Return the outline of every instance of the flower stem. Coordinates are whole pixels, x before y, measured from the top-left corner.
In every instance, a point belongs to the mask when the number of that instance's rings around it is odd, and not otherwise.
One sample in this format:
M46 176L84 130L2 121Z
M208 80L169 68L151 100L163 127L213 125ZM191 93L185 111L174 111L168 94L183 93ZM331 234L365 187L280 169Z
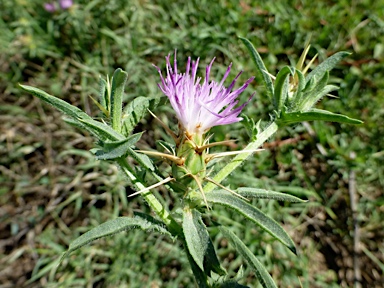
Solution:
M153 194L149 191L148 191L141 194L149 205L162 220L163 222L174 236L180 236L182 232L182 228L174 219ZM127 159L120 158L117 162L121 168L123 172L140 191L146 188L137 178L132 171L132 170L126 160Z
M243 153L239 154L213 177L213 180L218 183L222 181L248 158L253 152ZM276 122L272 122L265 130L258 134L256 140L248 144L243 150L254 150L258 148L274 134L278 130L278 126ZM204 186L204 193L208 193L215 189L216 185L211 182Z
M192 257L188 251L187 245L185 239L182 228L174 219L170 214L150 191L148 191L141 194L150 206L162 220L168 228L172 235L176 236L181 240L186 251L189 263L191 266L198 287L209 287L207 281L207 276L197 265ZM137 178L132 171L132 170L127 162L123 157L116 161L124 173L138 189L142 190L146 188Z

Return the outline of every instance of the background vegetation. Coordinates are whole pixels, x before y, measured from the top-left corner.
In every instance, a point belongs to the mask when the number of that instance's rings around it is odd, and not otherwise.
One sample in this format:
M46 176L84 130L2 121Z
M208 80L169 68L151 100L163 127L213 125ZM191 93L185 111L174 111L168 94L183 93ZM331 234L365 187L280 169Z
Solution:
M88 150L93 147L93 138L65 124L58 112L18 89L17 83L33 85L80 107L93 116L97 116L97 109L88 96L96 94L98 75L111 75L118 66L129 72L126 101L138 96L160 93L156 86L158 75L151 63L164 67L164 57L176 49L182 66L188 56L199 57L205 65L215 56L217 73L222 75L229 63L233 62L233 77L240 69L244 70L243 81L254 74L255 69L237 36L248 37L261 54L270 72L275 74L283 65L296 63L307 41L311 42L310 56L319 53L318 62L341 49L354 53L332 72L333 81L341 84L342 88L332 97L317 105L365 121L360 127L326 123L307 123L281 131L265 145L267 151L256 156L229 178L226 184L271 187L310 199L310 203L289 205L275 201L259 201L255 204L280 222L294 239L300 253L295 258L288 250L251 225L245 234L241 228L245 225L237 215L215 209L215 216L221 221L236 222L232 230L243 239L266 266L280 287L353 287L355 277L360 278L362 287L380 287L384 281L384 171L383 167L384 103L384 1L355 0L347 1L234 1L147 1L143 0L77 1L70 9L51 14L43 9L43 1L2 0L0 7L0 287L193 287L187 260L180 249L166 239L139 231L120 234L94 243L74 253L57 269L51 265L78 235L111 218L148 209L140 197L126 198L131 190L117 169L106 162L97 162ZM256 288L255 278L220 235L213 234L224 266L234 273L243 265L245 277L242 282ZM258 92L245 112L256 119L268 119L269 108L265 93L255 82L252 88ZM244 145L248 136L240 123L227 127L216 127L215 139L240 139L237 145ZM155 140L165 137L149 115L139 128L147 131L142 146L155 146ZM169 105L158 108L156 114L172 126L176 123ZM166 201L178 201L165 191L160 190Z

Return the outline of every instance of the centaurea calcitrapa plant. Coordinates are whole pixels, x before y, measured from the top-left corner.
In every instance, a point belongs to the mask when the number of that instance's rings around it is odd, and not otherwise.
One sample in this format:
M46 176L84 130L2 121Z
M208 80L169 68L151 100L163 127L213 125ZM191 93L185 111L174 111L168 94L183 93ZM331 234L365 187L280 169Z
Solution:
M100 121L94 119L78 108L37 88L21 85L22 89L36 96L55 107L67 116L66 121L93 134L97 140L97 148L92 150L98 159L114 161L138 191L130 196L140 194L152 209L156 216L136 212L135 217L120 217L101 224L73 241L63 257L96 239L132 229L140 229L164 234L181 243L187 256L198 287L246 287L238 283L240 276L230 279L225 269L221 266L202 216L208 217L216 205L221 205L238 213L267 232L295 253L295 244L280 225L249 202L249 198L266 199L276 199L281 201L306 202L289 194L252 187L243 187L232 190L220 184L235 169L262 146L279 128L289 124L315 120L331 121L359 125L361 121L327 111L313 108L316 102L338 87L328 84L329 72L342 59L349 54L345 52L339 52L327 59L307 74L308 69L312 64L313 60L303 69L303 64L308 48L306 48L296 67L286 66L274 77L267 70L260 56L248 39L240 38L248 50L262 79L274 107L270 114L271 118L264 123L260 120L255 121L253 116L240 115L245 105L252 100L252 95L246 103L238 105L238 97L249 85L253 77L248 80L239 88L234 90L235 83L241 73L226 87L224 83L229 74L231 65L220 82L209 79L213 61L208 65L204 78L197 77L198 60L192 63L189 57L185 73L179 73L175 54L172 66L170 55L166 59L166 72L155 66L160 75L159 89L166 95L176 114L179 123L177 134L152 114L173 139L174 143L161 142L168 153L153 151L142 151L135 147L143 132L132 134L135 127L143 117L161 103L158 97L137 97L123 108L122 100L127 77L127 73L118 68L111 79L100 79L100 90L99 101L94 100L104 115L104 119ZM251 137L250 143L241 151L210 154L209 148L219 145L229 145L228 141L210 143L210 128L220 125L227 125L241 121L242 117ZM277 287L266 269L241 239L232 232L230 228L215 222L223 234L254 271L262 287ZM158 185L164 185L181 200L174 204L177 208L166 207L152 192ZM210 178L207 174L207 165L213 158L237 155ZM155 157L160 157L169 161L172 166L171 175L166 175L151 161ZM148 185L148 174L158 182L153 185ZM138 165L132 166L127 157L132 157Z

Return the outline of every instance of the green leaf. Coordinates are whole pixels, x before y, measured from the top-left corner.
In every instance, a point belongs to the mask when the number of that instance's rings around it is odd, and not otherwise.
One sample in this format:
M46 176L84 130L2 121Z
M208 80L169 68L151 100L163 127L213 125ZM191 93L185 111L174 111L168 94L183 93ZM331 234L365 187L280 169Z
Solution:
M277 287L272 278L266 269L250 250L246 246L236 235L227 228L221 226L220 229L224 236L229 239L231 243L235 248L238 253L246 260L249 265L254 271L261 285L265 288L277 288Z
M278 120L279 124L286 124L284 125L291 124L306 121L312 121L316 120L325 121L336 122L350 124L355 124L355 125L364 123L363 121L356 119L340 114L333 113L325 110L317 109L314 108L306 112L293 112L285 114Z
M107 91L107 83L100 75L99 80L99 101L100 105L104 108L104 110L108 112L108 114L105 116L109 117L109 111L110 112L108 107L109 105L109 97Z
M288 66L284 66L279 72L276 77L274 91L273 100L275 109L279 112L282 111L285 103L285 101L288 95L288 85L289 75L294 75L294 70L293 70Z
M294 253L296 253L296 249L294 243L288 235L280 225L275 221L258 209L240 198L226 191L220 190L215 190L205 194L207 202L209 202L225 206L236 211L244 216L256 224L290 249Z
M183 212L183 231L185 240L190 254L196 263L200 268L207 275L212 275L212 271L220 275L225 275L226 271L222 268L217 257L213 244L209 236L207 229L202 220L201 215L198 211L185 208Z
M92 118L80 109L56 97L49 94L44 91L34 87L19 84L20 87L25 91L39 98L49 104L53 106L57 109L64 114L76 119L77 118L88 119L92 119Z
M134 216L141 218L153 224L154 225L163 226L165 227L164 223L159 220L156 219L152 216L148 214L138 211L133 211ZM174 238L170 233L168 236L171 236L173 240L175 240L175 236Z
M307 93L313 90L316 84L316 77L312 77L309 81L305 83L304 89L302 91L303 93Z
M298 70L295 70L295 77L297 80L297 87L295 87L296 90L290 102L289 107L288 106L289 111L293 111L297 110L298 107L302 97L303 92L305 85L305 78L302 72Z
M84 129L85 129L97 137L99 140L104 141L115 141L124 140L124 136L118 133L109 126L108 125L90 118L82 118L77 120L82 124Z
M254 47L252 43L247 39L242 37L239 37L242 42L244 43L248 50L252 58L252 59L256 65L257 70L261 73L263 81L267 91L267 95L272 99L272 98L274 94L274 90L272 81L267 69L264 64L262 59L257 51Z
M112 78L111 99L111 120L112 128L119 133L121 132L121 124L122 118L121 120L122 107L123 95L125 86L128 76L127 72L123 71L121 68L116 69Z
M307 200L303 200L295 196L288 194L280 192L263 189L248 187L237 188L236 192L242 196L246 197L247 198L268 199L276 200L281 201L286 201L294 203L303 203L308 202Z
M310 95L306 96L308 100L303 100L304 103L303 104L301 111L307 111L311 108L326 95L330 93L339 89L339 87L334 85L327 85L320 90L316 90L316 87L315 89L316 91L311 92Z
M337 63L339 63L342 59L351 54L352 53L342 51L337 53L328 58L320 64L313 70L308 74L306 78L306 83L314 77L318 78L318 79L323 77L323 75L326 71L330 71L335 67Z
M21 88L44 101L53 106L57 109L64 114L73 118L74 119L65 121L69 123L87 130L88 131L99 139L103 141L110 140L108 141L124 140L123 136L116 132L109 126L103 123L97 121L93 119L88 115L80 109L68 103L37 88L32 87L24 85L20 85Z
M97 159L100 160L109 160L117 158L124 156L128 153L128 149L136 143L140 138L143 133L142 131L141 133L137 133L132 135L126 139L122 140L123 141L107 142L103 143L103 148L102 149L98 149L95 154Z
M311 90L306 92L303 96L301 101L302 102L298 104L298 109L296 110L303 111L307 111L315 105L317 101L318 101L324 96L328 93L337 89L338 89L338 87L333 85L327 85L329 78L329 73L330 72L326 71L320 81L316 82L316 83Z
M211 287L208 283L208 278L205 272L198 266L187 248L187 243L186 245L185 239L183 239L183 243L184 247L186 247L185 251L187 255L189 263L191 267L196 283L199 288L207 288Z
M103 123L96 121L91 118L87 119L88 120L82 119L77 119L66 117L62 119L67 123L80 129L82 129L86 130L94 136L99 140L103 142L104 141L114 141L123 139L123 136L117 133L109 126Z
M133 229L139 229L147 231L156 231L167 235L172 236L165 226L150 222L146 219L137 216L133 218L127 217L120 217L106 222L96 227L82 235L75 240L70 244L68 249L64 255L62 256L61 260L72 252L93 241L99 239L103 237L109 236L125 231Z
M240 114L243 119L241 122L245 127L248 134L251 139L251 141L253 141L255 140L258 133L257 123L256 125L254 119L244 114Z
M105 115L108 117L109 117L109 113L108 110L103 107L102 104L101 104L95 99L91 96L89 96L94 103L103 113Z
M183 221L182 225L183 231L189 252L195 261L202 271L204 271L204 257L207 252L209 240L209 235L203 222L202 223L201 214L195 210L191 210L186 207L183 211Z
M227 273L225 269L221 266L214 247L212 242L210 238L208 238L209 240L208 245L204 259L204 270L205 274L212 276L212 272L213 272L221 276L226 275Z
M151 100L146 97L140 96L129 102L124 110L123 121L123 125L124 133L126 134L130 134L143 117L148 113L147 109L149 109L150 105L150 101Z
M300 197L304 197L304 196L309 198L311 197L316 199L316 201L321 201L321 197L314 191L297 186L273 186L273 189L279 190L282 193L288 193L293 194Z
M128 147L127 151L130 156L137 161L140 166L148 170L154 171L155 169L151 160L147 155L135 152L133 149L129 148Z

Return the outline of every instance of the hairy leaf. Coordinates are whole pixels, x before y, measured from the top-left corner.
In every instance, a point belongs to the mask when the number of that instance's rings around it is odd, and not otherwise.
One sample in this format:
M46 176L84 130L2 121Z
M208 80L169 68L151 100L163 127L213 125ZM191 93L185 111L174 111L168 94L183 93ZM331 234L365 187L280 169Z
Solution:
M140 153L135 152L134 150L128 147L127 151L130 156L138 162L140 166L148 170L154 171L155 169L151 160L147 155Z
M295 77L297 82L296 85L295 90L289 105L288 110L289 111L295 111L297 108L301 100L303 92L303 90L305 86L305 78L302 72L296 69L295 74L296 72Z
M39 98L49 104L53 106L61 112L66 115L76 119L78 118L85 119L92 119L92 118L80 109L68 103L61 99L51 95L40 89L33 87L19 84L20 87L25 91Z
M119 133L121 132L121 124L122 118L121 120L122 107L123 95L125 86L128 76L127 72L123 71L121 68L116 69L112 78L111 97L110 102L111 100L111 120L112 128Z
M100 140L104 141L109 140L109 141L124 140L123 136L116 132L112 128L105 124L92 119L92 118L80 109L68 103L37 88L33 87L24 85L20 85L21 88L44 101L53 106L57 109L64 114L73 118L73 121L69 120L67 122L75 125L85 129L95 136Z
M306 112L293 112L284 114L279 120L280 124L291 124L300 122L305 121L312 121L316 120L325 121L336 122L348 124L360 124L364 123L360 120L356 119L340 114L333 113L325 110L318 109L314 109L314 108Z
M246 246L236 235L227 228L221 226L220 229L224 236L229 239L231 243L235 248L238 253L243 257L244 257L249 265L254 271L261 285L265 288L277 288L277 287L272 278L266 269L250 250Z
M109 96L107 90L107 83L100 75L99 80L99 102L102 107L108 112L108 115L105 115L109 117Z
M99 140L104 141L120 141L124 140L124 137L109 126L108 125L90 118L85 118L87 119L80 118L82 119L78 119L82 124L84 128L85 129L97 137Z
M308 201L304 200L303 200L295 196L288 194L280 192L263 189L248 187L244 187L237 189L236 192L245 197L248 198L269 199L281 201L286 201L296 203L304 203Z
M127 154L129 149L130 148L138 141L143 133L142 131L141 133L137 133L132 135L126 139L125 139L121 141L107 142L103 143L103 147L102 149L98 149L95 154L97 159L100 160L108 160L118 158L123 156Z
M226 191L220 190L215 190L210 192L205 195L208 202L223 205L238 212L256 224L275 238L285 245L294 253L296 253L296 249L294 243L288 235L280 225L275 221L269 217L260 210L238 197Z
M274 94L274 89L272 81L267 69L264 64L262 59L257 51L254 47L252 43L247 39L242 37L239 37L242 42L244 43L248 50L254 62L259 73L261 73L263 81L267 91L268 96L272 99L272 98Z
M306 78L306 83L314 77L318 78L318 79L323 77L323 76L326 71L330 71L335 67L337 63L339 63L342 59L351 54L352 53L342 51L337 53L328 58L320 64L313 70L308 74Z
M315 85L311 90L304 94L302 98L301 103L299 103L298 111L303 111L303 112L307 111L313 107L316 102L320 100L323 96L332 91L338 89L338 87L336 86L330 85L326 86L328 82L329 78L329 73L330 72L326 71L323 76ZM324 88L327 87L326 89Z
M123 121L123 125L124 133L126 134L130 134L136 126L145 115L147 113L148 113L147 109L149 109L150 105L150 101L151 100L146 97L140 96L128 103L124 110Z
M147 231L156 231L167 235L172 236L165 226L157 223L152 223L145 219L138 216L133 218L127 217L120 217L106 222L96 227L82 235L72 242L69 247L65 254L63 254L61 260L72 252L93 241L99 239L103 237L109 236L125 231L133 229L139 229Z
M183 211L183 224L182 222L183 231L187 245L189 251L194 260L203 272L204 270L204 257L208 248L209 236L206 227L202 221L200 213L195 210L191 210L186 208Z
M284 66L279 72L276 77L274 91L273 100L275 109L279 112L282 111L285 103L285 101L288 95L288 85L289 75L294 75L294 69L292 72L292 69L288 66Z
M201 215L198 211L185 208L183 212L183 231L185 240L190 254L193 258L198 266L204 271L206 275L210 275L214 272L220 275L225 275L226 271L222 268L217 257L213 244L209 236L207 229L202 220Z

